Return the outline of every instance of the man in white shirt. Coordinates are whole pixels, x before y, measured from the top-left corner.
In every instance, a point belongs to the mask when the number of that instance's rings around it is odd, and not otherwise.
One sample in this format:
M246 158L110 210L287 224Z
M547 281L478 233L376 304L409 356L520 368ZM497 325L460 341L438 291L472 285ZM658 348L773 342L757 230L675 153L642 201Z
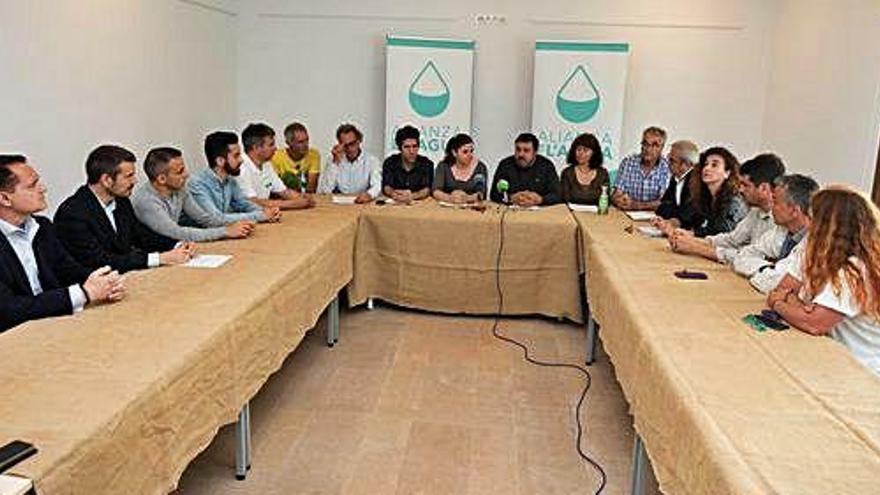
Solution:
M774 190L773 207L772 211L776 226L762 236L758 240L739 250L732 262L732 267L735 272L748 278L751 284L761 292L765 294L775 288L787 272L792 262L802 247L810 223L809 206L811 197L820 187L812 178L798 174L782 176L777 181Z
M351 124L341 124L336 131L337 143L332 149L331 155L319 180L318 192L326 194L335 193L347 195L356 195L355 202L360 203L370 202L381 194L382 180L382 171L378 159L363 152L361 147L363 135L359 129Z
M311 196L301 194L288 188L277 174L272 166L270 161L276 150L274 130L265 123L248 124L242 133L242 143L245 150L240 175L235 178L241 190L248 199L257 204L264 207L277 207L284 210L311 208L315 203Z
M707 237L703 239L698 238L685 230L677 229L669 237L670 246L674 251L684 254L692 254L723 263L731 263L740 249L756 241L766 232L773 229L775 224L771 213L773 206L773 182L785 173L785 167L780 158L768 153L759 155L745 162L740 169L740 193L751 208L746 217L730 232Z
M0 155L0 332L29 320L75 313L90 303L121 301L125 294L124 282L118 273L105 266L91 272L77 262L69 255L55 235L52 223L47 218L34 215L46 208L45 188L38 174L23 155Z

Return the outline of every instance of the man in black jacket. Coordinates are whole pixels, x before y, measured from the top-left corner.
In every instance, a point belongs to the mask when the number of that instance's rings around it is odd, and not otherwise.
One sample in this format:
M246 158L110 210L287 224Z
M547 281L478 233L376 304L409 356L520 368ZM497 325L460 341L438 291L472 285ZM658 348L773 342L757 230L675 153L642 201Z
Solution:
M35 170L27 164L26 157L19 155L0 155L0 332L29 320L75 313L90 303L118 301L125 295L124 285L118 273L106 267L91 272L71 258L55 235L52 223L44 217L33 214L46 209L45 188Z
M115 145L102 145L91 152L86 160L87 184L82 186L59 206L55 216L55 224L59 237L68 251L82 264L91 269L107 265L122 273L133 270L184 263L194 255L195 247L194 243L180 243L152 231L142 224L136 217L129 199L136 180L135 157L130 151Z
M515 153L501 161L496 169L490 194L491 200L500 203L504 202L524 207L552 205L561 202L561 187L557 171L553 163L545 157L538 154L539 142L536 136L530 133L522 133L515 140ZM508 187L506 195L497 188L500 180L506 180Z
M686 210L692 208L690 198L690 178L691 172L699 160L699 150L693 142L687 141L677 141L671 145L668 157L670 172L670 182L660 201L660 205L656 210L656 214L663 219L680 218L687 216Z

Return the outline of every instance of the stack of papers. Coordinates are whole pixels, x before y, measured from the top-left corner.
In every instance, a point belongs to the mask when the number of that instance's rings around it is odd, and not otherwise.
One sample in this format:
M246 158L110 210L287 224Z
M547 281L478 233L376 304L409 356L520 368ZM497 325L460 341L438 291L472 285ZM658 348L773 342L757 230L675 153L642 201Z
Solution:
M203 268L218 268L228 261L233 256L229 255L221 255L199 254L183 265L184 267Z
M598 213L598 205L586 205L571 203L567 203L568 207L571 211L578 212Z
M656 216L654 212L646 211L625 211L626 215L633 221L646 221L650 220Z
M637 228L639 232L649 237L663 237L663 233L658 229L652 226L638 226Z
M332 203L342 205L351 205L355 204L355 196L351 196L333 195L332 198Z
M13 475L0 475L0 494L7 495L24 495L30 491L33 486L31 480Z

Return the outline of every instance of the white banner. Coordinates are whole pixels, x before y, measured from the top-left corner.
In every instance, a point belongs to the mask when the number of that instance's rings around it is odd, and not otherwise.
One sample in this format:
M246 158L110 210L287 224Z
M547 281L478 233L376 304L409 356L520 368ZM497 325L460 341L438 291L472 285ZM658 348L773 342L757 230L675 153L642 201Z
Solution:
M385 156L398 151L393 137L397 129L407 123L421 130L421 153L436 162L443 157L446 141L459 132L471 133L471 112L474 41L398 37L388 35L386 45L386 79Z
M537 41L534 68L534 86L532 116L532 129L541 142L540 152L555 162L560 172L566 165L566 156L571 142L579 133L590 132L598 138L605 158L605 167L610 170L616 168L620 159L620 142L629 47L627 43Z

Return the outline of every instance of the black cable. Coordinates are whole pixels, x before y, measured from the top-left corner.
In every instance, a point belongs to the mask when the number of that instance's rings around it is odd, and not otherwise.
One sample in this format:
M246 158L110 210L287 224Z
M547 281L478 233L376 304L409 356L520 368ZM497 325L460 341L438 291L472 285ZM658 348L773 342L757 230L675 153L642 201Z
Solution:
M496 279L496 287L499 304L492 327L492 333L495 338L518 347L523 351L523 358L528 362L537 366L556 368L566 368L579 371L587 379L575 409L577 430L576 441L576 448L580 457L594 468L600 474L600 485L594 493L600 495L606 486L607 480L607 475L601 465L594 459L584 452L582 445L583 429L581 418L581 411L592 382L591 373L584 367L572 364L541 361L531 357L528 347L516 340L499 333L500 320L502 316L504 302L501 284L500 268L504 244L504 226L506 216L509 210L509 206L503 206L500 222L500 237L495 269Z

